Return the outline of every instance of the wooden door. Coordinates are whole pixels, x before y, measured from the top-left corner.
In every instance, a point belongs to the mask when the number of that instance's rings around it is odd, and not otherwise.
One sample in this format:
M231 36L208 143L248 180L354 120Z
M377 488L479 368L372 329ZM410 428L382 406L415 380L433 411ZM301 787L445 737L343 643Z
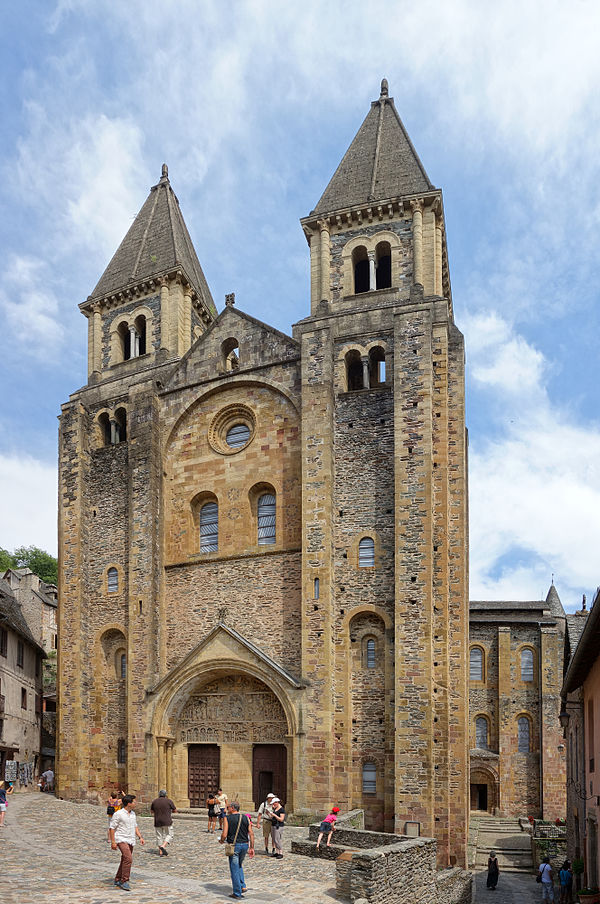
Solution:
M190 745L188 749L188 794L191 807L205 807L208 793L218 791L220 779L220 750L218 745Z
M263 745L254 745L253 752L253 798L256 809L264 801L268 793L272 792L281 799L284 804L287 796L287 750L284 744L265 744Z

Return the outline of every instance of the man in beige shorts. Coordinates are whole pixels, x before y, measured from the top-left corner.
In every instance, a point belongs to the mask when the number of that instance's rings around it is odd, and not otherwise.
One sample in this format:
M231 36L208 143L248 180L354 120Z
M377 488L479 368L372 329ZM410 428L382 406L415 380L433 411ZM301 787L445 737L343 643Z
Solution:
M271 821L272 813L270 805L275 795L272 792L267 795L266 801L261 804L258 810L257 827L258 829L261 825L261 820L262 822L264 843L266 852L269 852L268 842L271 835L272 822Z

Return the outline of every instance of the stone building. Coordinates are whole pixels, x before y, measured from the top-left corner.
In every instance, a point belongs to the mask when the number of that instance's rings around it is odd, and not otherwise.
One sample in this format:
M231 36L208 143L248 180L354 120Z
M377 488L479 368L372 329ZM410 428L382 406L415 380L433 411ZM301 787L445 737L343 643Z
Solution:
M409 822L437 840L439 864L464 863L468 814L467 679L468 617L466 456L463 337L454 323L441 192L430 181L401 122L385 83L315 209L301 221L310 257L310 310L288 336L238 309L231 295L218 315L165 169L90 297L80 307L88 322L88 381L62 408L60 426L59 529L60 599L58 794L75 799L99 799L108 785L123 783L146 801L163 785L180 806L202 806L208 790L219 784L250 808L273 787L294 812L321 813L334 801L344 809L364 807L368 827L403 832Z
M553 583L544 601L470 601L470 679L469 684L470 734L470 805L472 810L484 810L503 816L523 815L547 819L563 818L565 814L565 744L559 719L565 645L568 641L567 618Z
M35 640L44 649L46 656L43 661L42 711L42 731L40 753L40 772L49 768L54 769L56 748L56 683L58 636L57 621L58 595L56 586L43 581L30 568L10 568L4 574L4 579L10 586L19 604L24 617Z
M567 853L571 858L582 857L585 863L584 884L596 887L600 881L600 834L598 826L600 818L600 783L595 767L596 760L600 761L600 733L595 726L600 723L600 714L596 715L600 700L600 658L599 654L600 622L600 587L588 616L584 603L580 612L568 617L571 629L571 651L562 689L563 711L561 715L567 747L567 770L566 779L567 801Z
M0 780L18 778L29 786L40 765L40 728L42 708L42 661L45 656L43 648L36 641L23 615L18 601L7 582L0 579ZM5 771L7 762L14 765L15 773Z

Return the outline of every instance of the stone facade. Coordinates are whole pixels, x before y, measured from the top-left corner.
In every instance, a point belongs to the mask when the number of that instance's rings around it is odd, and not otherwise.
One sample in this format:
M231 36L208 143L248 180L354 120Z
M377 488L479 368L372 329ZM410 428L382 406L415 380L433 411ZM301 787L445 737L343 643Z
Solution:
M561 707L560 694L566 645L568 641L566 617L555 588L552 586L545 601L472 601L470 605L470 648L471 672L469 685L470 785L471 810L486 810L500 816L525 816L554 820L565 816L566 750L559 718Z
M418 823L422 835L436 836L439 865L465 863L467 823L467 493L463 338L453 321L441 195L427 179L384 86L348 154L357 183L343 181L337 172L316 209L301 222L310 248L311 313L287 336L237 309L231 296L218 318L165 171L90 298L81 307L90 325L89 382L63 406L60 421L60 756L57 771L58 792L65 797L101 800L108 785L123 784L147 801L164 785L179 806L199 803L216 781L251 808L272 785L292 811L312 815L332 805L364 809L368 828L404 833L406 822Z

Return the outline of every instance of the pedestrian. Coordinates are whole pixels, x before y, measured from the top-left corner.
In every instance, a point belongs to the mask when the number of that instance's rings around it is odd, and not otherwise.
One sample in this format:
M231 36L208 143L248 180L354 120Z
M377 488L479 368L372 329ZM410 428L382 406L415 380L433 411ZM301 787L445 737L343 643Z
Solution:
M271 802L275 796L273 793L269 793L267 796L265 801L259 806L257 818L257 828L260 828L262 822L264 844L266 853L269 854L269 847L268 843L271 835L272 823L272 819Z
M6 807L7 809L7 794L4 781L0 782L0 827L4 826Z
M548 901L550 902L554 902L554 890L553 883L554 875L550 863L549 857L547 855L543 860L539 867L538 873L539 879L542 885L542 902Z
M145 842L139 831L134 810L135 806L135 795L125 794L122 799L122 808L116 811L111 819L110 833L111 839L111 846L113 850L119 849L121 853L121 860L115 877L114 884L124 890L130 891L129 881L132 862L133 852L137 837L143 846Z
M240 807L238 801L228 804L227 814L223 821L222 833L219 842L227 845L225 851L229 858L229 864L233 893L228 897L240 899L247 890L243 869L243 862L247 853L251 859L254 855L254 835L252 825L247 816L239 813Z
M563 864L559 872L560 896L560 904L572 904L572 896L573 874L570 860L566 859Z
M121 801L117 794L118 793L111 789L107 802L107 809L106 811L108 818L107 841L110 842L110 823L113 816L117 809L120 809L121 805Z
M206 803L208 810L208 824L207 833L215 833L217 816L219 816L220 811L218 802L216 798L216 793L211 791L207 798Z
M487 889L495 890L498 882L499 872L498 860L494 851L491 850L488 860Z
M225 817L228 804L228 800L227 796L222 789L218 789L216 798L218 803L219 811L219 829L222 830L223 826L223 821Z
M282 841L283 831L285 820L286 812L279 798L275 797L271 802L272 818L271 816L272 824L271 834L274 851L273 856L277 859L283 859Z
M334 806L326 818L321 822L316 848L318 849L324 834L327 835L326 847L330 847L331 838L332 834L335 829L335 823L337 820L337 815L340 811L340 807Z
M41 778L42 786L41 790L47 792L53 791L54 785L54 773L52 769L48 769L42 773Z
M169 852L165 849L173 839L173 823L172 814L177 811L175 805L171 799L167 797L167 790L161 789L157 798L151 802L151 811L154 816L154 823L158 848L160 856L167 856Z

